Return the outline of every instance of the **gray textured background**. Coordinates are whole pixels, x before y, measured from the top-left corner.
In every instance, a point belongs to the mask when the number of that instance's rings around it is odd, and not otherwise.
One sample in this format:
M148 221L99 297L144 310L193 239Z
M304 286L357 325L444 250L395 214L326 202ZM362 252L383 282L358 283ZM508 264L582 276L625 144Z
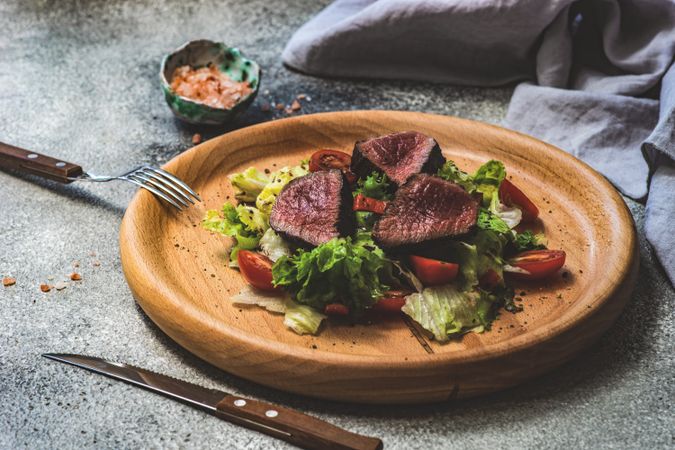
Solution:
M0 290L0 448L286 448L284 444L127 385L39 358L42 352L79 352L130 362L187 380L294 407L358 432L380 436L388 448L666 448L675 445L673 313L675 297L643 236L643 206L629 201L640 233L641 251L640 280L627 310L599 343L567 365L524 386L487 397L442 405L393 408L351 405L306 399L258 386L208 366L170 341L136 306L121 273L117 240L119 222L134 190L127 184L59 186L0 173L0 276L16 276L17 285ZM237 127L284 115L260 110L261 100L289 102L300 92L312 96L301 113L368 108L400 109L450 114L497 123L503 118L512 89L474 89L416 83L318 80L285 70L278 61L281 49L294 30L328 1L252 1L235 6L235 1L48 2L7 0L0 3L0 140L70 160L99 172L119 172L143 162L160 164L190 146L192 132L175 121L160 95L157 76L160 57L186 40L205 36L237 45L264 67L262 94ZM60 292L40 293L38 286L53 275L57 281L71 272L75 260L84 279ZM207 138L227 130L200 130Z

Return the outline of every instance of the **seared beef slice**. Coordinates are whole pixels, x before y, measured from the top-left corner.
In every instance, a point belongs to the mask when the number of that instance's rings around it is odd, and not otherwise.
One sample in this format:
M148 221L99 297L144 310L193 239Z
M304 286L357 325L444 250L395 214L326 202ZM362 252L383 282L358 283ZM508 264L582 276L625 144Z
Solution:
M479 203L457 184L426 174L418 174L411 177L407 183L397 190L394 198L388 205L384 213L373 229L373 237L380 246L387 249L412 248L425 242L463 234L469 231L476 222Z
M275 231L300 244L320 245L335 237L350 235L354 230L355 224L352 195L348 184L341 171L335 170L312 173L293 180L286 185L279 194L273 206L270 218L270 225Z
M421 133L413 131L408 131L378 137L357 142L352 155L351 170L360 177L365 177L371 174L374 169L384 173L395 183L399 186L403 185L412 175L423 172L433 174L445 163L445 159L442 155L440 148L434 139Z

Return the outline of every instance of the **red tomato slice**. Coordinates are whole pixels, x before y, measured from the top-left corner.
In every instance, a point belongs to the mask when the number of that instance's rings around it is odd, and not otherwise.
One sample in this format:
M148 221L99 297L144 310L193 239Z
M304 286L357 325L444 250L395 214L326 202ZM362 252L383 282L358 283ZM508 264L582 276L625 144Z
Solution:
M566 254L563 250L533 250L520 253L508 261L510 265L526 270L529 274L513 272L509 272L513 277L525 280L536 280L548 277L554 274L565 264Z
M256 252L245 250L239 250L237 258L240 271L245 280L251 285L256 288L267 291L275 291L280 290L273 285L272 266L273 262L264 255Z
M430 286L446 284L451 281L457 276L459 265L452 263L423 257L414 255L410 255L410 261L415 273L424 286Z
M325 314L333 316L345 316L349 315L350 310L347 306L339 303L333 303L325 306L324 311Z
M350 184L356 181L357 177L350 171L351 157L349 154L340 151L328 149L324 149L316 152L310 157L309 168L310 172L324 171L332 169L342 170Z
M400 312L406 301L404 297L382 297L378 302L373 305L372 310L377 312L384 313L393 313Z
M375 199L376 198L367 197L362 194L358 194L354 197L353 208L354 211L367 211L379 214L383 214L385 209L387 205L386 201Z
M539 214L539 210L525 194L517 187L507 179L504 179L501 184L499 190L499 197L502 203L506 204L508 206L512 206L514 205L518 207L522 210L522 222L530 222L535 221Z

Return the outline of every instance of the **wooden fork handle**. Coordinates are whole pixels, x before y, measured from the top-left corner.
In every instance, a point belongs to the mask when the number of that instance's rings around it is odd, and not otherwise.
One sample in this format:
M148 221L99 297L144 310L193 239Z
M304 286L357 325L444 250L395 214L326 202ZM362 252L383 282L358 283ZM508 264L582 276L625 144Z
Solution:
M383 448L383 442L379 439L365 436L350 432L319 419L302 413L298 411L259 401L227 394L218 404L216 415L220 418L275 437L286 441L299 447L307 449L358 450L379 450Z
M36 175L45 178L63 183L69 183L73 181L72 178L82 175L83 171L80 166L44 155L0 142L0 168L10 170Z

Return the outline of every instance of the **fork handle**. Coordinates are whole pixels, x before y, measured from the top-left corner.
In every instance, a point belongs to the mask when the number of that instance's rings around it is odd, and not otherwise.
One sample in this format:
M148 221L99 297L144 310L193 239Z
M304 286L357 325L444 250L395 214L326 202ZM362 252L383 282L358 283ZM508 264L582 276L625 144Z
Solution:
M83 169L78 165L67 162L34 152L0 142L0 168L39 176L45 178L63 183L68 183L72 182L74 178L83 174Z

